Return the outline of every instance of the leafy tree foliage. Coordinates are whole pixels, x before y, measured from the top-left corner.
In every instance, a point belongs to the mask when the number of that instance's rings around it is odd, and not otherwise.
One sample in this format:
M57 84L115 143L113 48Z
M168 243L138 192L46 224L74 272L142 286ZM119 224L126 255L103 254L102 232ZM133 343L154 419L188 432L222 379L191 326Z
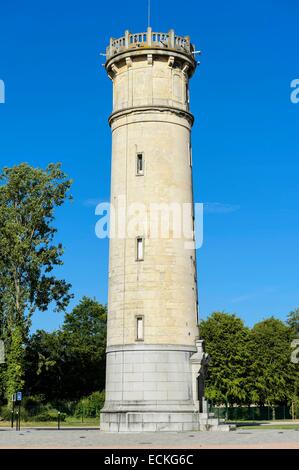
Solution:
M200 336L205 340L206 350L211 357L211 361L209 365L206 386L206 397L216 403L243 403L248 401L248 397L247 370L249 362L249 356L247 347L249 335L249 330L244 326L243 321L234 315L223 312L214 312L208 319L200 323Z
M67 306L71 296L69 292L70 286L66 281L57 279L52 273L54 267L62 264L63 249L61 244L54 245L54 237L56 230L52 224L54 217L54 211L57 206L61 206L67 197L71 182L61 170L60 164L50 164L46 169L34 168L24 163L10 168L4 168L0 176L0 323L1 329L0 333L6 344L8 366L7 373L7 390L8 398L12 390L20 387L20 378L23 374L22 345L27 337L31 321L32 314L37 310L45 311L50 303L54 300L57 310L63 310ZM12 370L20 371L15 375ZM20 350L16 351L18 343Z
M251 402L270 405L287 403L292 400L296 370L296 365L292 363L290 359L291 353L291 341L293 336L292 332L288 326L278 319L271 317L255 325L250 332L249 350L251 359L251 365L248 374L250 382L251 396Z
M11 342L8 354L7 355L7 367L4 375L6 388L5 386L6 396L11 404L11 398L14 393L23 389L24 383L24 354L22 332L20 327L17 325L12 328L11 333Z
M81 399L77 404L75 411L75 415L78 417L95 417L99 416L100 411L104 404L105 398L105 391L98 391L94 392L88 396Z
M67 366L67 372L66 381L69 377L69 384L74 384L68 387L69 393L78 398L97 390L104 388L105 384L105 361L106 339L106 326L107 316L106 307L100 304L94 299L83 297L78 306L74 308L72 312L66 315L63 327L63 340L65 347ZM74 382L73 378L80 376L80 386Z
M61 337L61 332L57 331L49 333L39 329L29 340L26 348L25 365L25 386L26 394L35 395L42 395L48 399L52 399L56 397L60 397L63 392L62 387L62 383L64 359L64 346Z
M96 300L84 297L71 313L65 315L65 320L61 330L51 333L40 331L36 332L31 338L27 350L26 361L27 365L26 376L27 391L33 394L44 394L47 400L64 399L74 400L105 387L105 359L106 337L106 307L100 304Z
M290 312L289 312L287 320L288 325L290 326L296 335L299 335L299 308L296 308L296 309Z
M294 337L294 324L290 325L272 317L258 323L251 329L246 328L241 320L235 316L222 312L215 312L205 321L200 324L200 332L206 343L206 349L212 358L208 371L206 397L217 403L229 403L234 404L251 403L274 406L280 404L289 404L296 399L298 387L298 365L291 362L291 342Z

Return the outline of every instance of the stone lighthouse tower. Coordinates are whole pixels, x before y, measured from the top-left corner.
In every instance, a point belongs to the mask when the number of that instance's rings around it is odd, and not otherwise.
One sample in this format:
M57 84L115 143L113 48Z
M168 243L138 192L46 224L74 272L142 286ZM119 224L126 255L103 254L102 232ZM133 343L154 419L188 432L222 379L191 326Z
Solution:
M129 222L132 207L139 205L145 223L110 239L106 398L101 414L101 429L105 431L175 431L199 429L199 412L203 411L199 405L198 377L205 355L198 340L196 263L194 247L186 247L186 237L170 230L168 234L153 234L148 219L154 205L166 208L174 204L178 207L193 204L192 181L191 134L193 117L189 109L189 81L197 67L189 37L178 36L172 29L168 33L154 32L149 27L146 32L135 34L126 31L124 36L110 41L106 56L106 70L113 83L113 110L109 120L112 132L112 156L111 203L114 208L114 220ZM192 226L194 217L191 210L188 223Z

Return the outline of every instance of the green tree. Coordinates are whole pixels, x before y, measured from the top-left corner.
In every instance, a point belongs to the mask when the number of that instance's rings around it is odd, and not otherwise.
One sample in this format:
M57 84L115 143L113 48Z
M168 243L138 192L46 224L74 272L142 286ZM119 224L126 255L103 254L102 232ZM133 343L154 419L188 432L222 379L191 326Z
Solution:
M30 339L26 353L26 382L28 386L28 391L33 394L43 394L49 400L68 399L72 400L77 399L104 388L105 384L106 313L106 306L101 305L96 300L84 297L71 313L66 314L64 323L61 330L51 333L40 331L36 332Z
M12 394L18 391L23 389L24 383L24 353L22 332L20 326L14 326L11 331L11 341L9 351L7 355L7 360L8 366L5 375L5 387L6 397L11 400Z
M206 320L201 322L199 327L200 335L205 341L206 352L210 355L211 359L208 369L208 376L206 382L206 397L215 403L236 404L244 403L248 402L248 387L246 373L249 362L248 346L249 330L244 325L243 321L234 315L223 312L215 312Z
M299 308L296 308L296 309L290 312L289 313L287 319L287 323L297 336L298 334L299 336Z
M54 217L54 211L57 206L61 206L68 196L71 182L61 170L60 164L50 164L46 169L34 168L24 163L10 168L4 168L0 176L0 290L1 334L6 344L7 356L7 367L6 376L8 381L7 394L8 399L12 389L20 386L19 376L14 376L14 371L20 370L20 376L23 376L23 364L21 350L17 353L9 350L13 347L14 333L17 335L14 346L21 348L28 335L32 315L36 310L45 311L52 300L56 305L56 310L64 310L71 296L69 292L70 286L66 281L57 279L52 272L54 267L62 264L63 249L61 244L55 245L54 238L56 231L52 224Z
M66 314L64 323L62 329L63 339L65 346L66 359L67 367L65 371L66 391L75 398L79 398L94 391L103 389L105 386L105 361L107 308L95 300L84 296L83 298L70 314ZM77 379L73 380L75 376L80 377L80 385Z
M49 333L43 330L38 330L30 337L27 343L25 355L25 373L26 393L30 395L43 395L47 401L62 396L64 399L62 378L65 361L65 346L62 339L62 335L60 331L56 331Z
M295 365L290 362L291 350L290 346L293 334L290 328L284 323L278 319L272 317L254 325L250 333L250 346L251 366L248 372L251 384L251 399L253 403L265 404L271 406L278 404L283 404L290 403L293 395L295 374Z
M296 369L294 375L295 375L294 384L294 389L293 398L292 400L293 404L292 408L293 410L294 416L299 417L299 365L297 362L294 367ZM290 312L289 313L287 319L287 323L291 329L293 334L293 339L297 339L298 341L299 333L299 308L297 308ZM296 350L299 348L295 348Z

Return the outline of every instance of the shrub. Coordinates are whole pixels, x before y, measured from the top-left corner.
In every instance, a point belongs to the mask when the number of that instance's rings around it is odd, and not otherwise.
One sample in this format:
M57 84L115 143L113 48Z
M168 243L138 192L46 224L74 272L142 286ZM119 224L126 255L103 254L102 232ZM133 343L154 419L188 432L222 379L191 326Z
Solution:
M30 409L36 407L40 407L45 405L45 396L41 394L42 395L37 395L25 396L22 403L25 409Z
M30 406L26 402L26 406L22 406L20 409L21 417L21 421L31 421L35 422L42 421L40 422L53 421L57 421L58 415L58 410L52 407L48 404L41 406L43 405ZM8 406L2 406L0 410L0 421L11 421L11 408ZM61 421L65 421L66 417L66 413L60 413L60 417ZM16 418L16 412L19 410L16 408L14 417ZM32 403L29 404L32 405Z
M51 408L53 408L59 410L59 411L64 413L69 416L73 416L74 415L77 404L77 402L72 401L68 401L56 400L55 401L51 401Z
M0 421L10 421L11 419L11 408L9 406L5 405L1 407L0 412Z
M103 407L105 399L105 391L97 391L86 397L81 399L78 403L75 410L75 417L98 417L101 409Z

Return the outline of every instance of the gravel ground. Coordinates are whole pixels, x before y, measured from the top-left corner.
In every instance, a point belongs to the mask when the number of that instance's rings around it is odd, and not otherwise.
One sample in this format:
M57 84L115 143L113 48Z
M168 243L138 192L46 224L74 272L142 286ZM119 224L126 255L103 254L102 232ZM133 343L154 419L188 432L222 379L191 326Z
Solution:
M95 428L69 429L64 428L59 431L54 429L29 429L24 428L19 431L12 430L8 428L0 428L0 448L63 448L67 449L76 448L115 448L160 448L164 449L177 448L259 448L263 449L272 448L299 448L299 431L293 430L238 430L230 432L199 432L177 433L104 433Z

